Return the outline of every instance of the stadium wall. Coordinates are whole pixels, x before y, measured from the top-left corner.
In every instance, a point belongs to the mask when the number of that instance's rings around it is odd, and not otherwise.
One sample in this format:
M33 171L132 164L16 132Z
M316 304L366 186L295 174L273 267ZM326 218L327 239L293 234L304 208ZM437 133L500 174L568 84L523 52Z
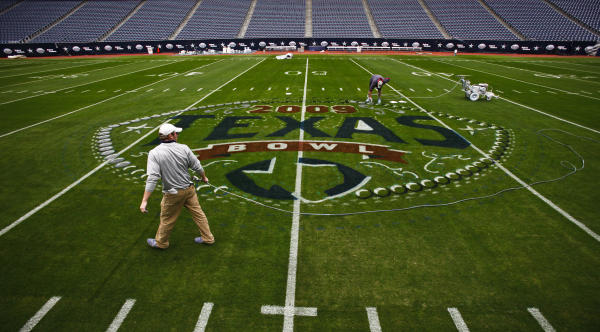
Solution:
M72 43L38 43L16 44L0 44L1 56L5 58L11 56L19 55L29 57L100 55L139 54L147 54L150 47L156 53L204 52L212 50L219 53L227 46L240 53L246 48L253 51L274 50L286 51L294 47L315 51L326 50L330 52L358 52L359 45L362 52L394 51L441 52L478 53L572 55L587 55L586 50L590 51L598 43L590 41L517 41L424 39L420 40L410 39L387 39L365 38L360 39L326 38L291 38L265 39L232 39L141 41L118 42Z

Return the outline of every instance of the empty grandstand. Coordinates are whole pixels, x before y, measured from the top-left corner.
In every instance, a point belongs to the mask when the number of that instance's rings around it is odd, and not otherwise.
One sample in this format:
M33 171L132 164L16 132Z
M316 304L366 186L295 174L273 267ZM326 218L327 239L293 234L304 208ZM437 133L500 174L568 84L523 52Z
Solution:
M27 41L30 36L43 29L65 15L82 1L68 1L64 0L60 1L42 0L30 0L20 2L11 9L0 15L0 43L15 43L23 41Z
M375 21L383 37L388 38L445 38L433 23L420 4L418 0L369 0L368 2Z
M485 0L488 5L500 16L521 33L528 39L533 40L595 40L599 37L586 30L555 10L545 2L540 0ZM599 9L596 4L596 11Z
M313 37L335 37L339 38L350 37L374 38L373 33L369 25L367 17L361 0L312 0L312 9L313 15L312 19L313 27Z
M132 16L119 28L106 38L106 41L154 40L167 40L176 30L197 1L195 0L179 0L175 1L167 0L145 0L144 4L140 7L138 11Z
M302 38L305 34L305 15L306 9L304 0L282 0L278 1L258 0L248 28L244 37L249 38L280 37L278 38Z
M195 12L181 31L176 37L176 39L187 40L209 38L207 39L232 38L236 38L246 16L252 0L203 0Z
M424 0L432 12L450 35L456 39L483 39L506 40L518 40L518 37L512 33L489 13L478 0L455 0L451 2L446 0Z
M33 39L32 42L92 42L96 41L121 21L138 5L139 1L106 0L104 1L88 1L84 3L82 7L59 23L40 35Z

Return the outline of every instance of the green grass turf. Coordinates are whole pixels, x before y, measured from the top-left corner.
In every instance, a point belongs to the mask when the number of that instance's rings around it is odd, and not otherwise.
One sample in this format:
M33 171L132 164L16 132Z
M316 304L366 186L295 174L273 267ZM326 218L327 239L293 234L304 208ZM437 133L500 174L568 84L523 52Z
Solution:
M293 211L293 200L270 198L247 189L252 185L267 190L275 186L292 193L296 182L298 151L236 153L202 161L212 185L224 186L237 197L202 186L197 192L218 243L202 248L191 241L198 231L185 210L174 229L168 251L148 249L144 240L156 233L161 195L158 189L151 198L147 216L138 211L144 185L142 172L156 136L152 128L185 110L170 122L186 126L179 140L197 150L216 144L252 141L282 142L299 140L302 102L307 105L304 141L364 143L404 151L403 162L364 158L356 153L304 151L303 158L329 161L329 166L303 165L301 213L336 214L382 210L404 210L346 215L301 215L295 306L318 308L317 317L294 317L297 331L368 331L367 307L376 307L383 331L456 329L446 308L456 307L471 330L540 330L540 326L526 309L537 307L556 330L593 331L600 329L599 308L600 243L494 165L430 189L378 196L375 190L441 176L471 164L483 156L473 146L487 153L497 142L503 149L497 160L525 183L554 180L533 186L538 192L598 235L599 134L600 62L594 58L525 58L488 56L428 57L430 56L302 55L281 62L268 55L197 57L152 56L105 58L33 59L0 62L0 139L2 178L0 213L0 230L8 226L104 162L98 135L111 125L111 144L132 167L105 166L0 237L0 322L3 330L18 330L53 296L63 297L35 328L40 331L106 330L127 298L137 300L120 329L174 331L193 330L205 302L215 303L206 328L210 331L281 331L283 316L261 314L261 306L285 304L292 214L251 203L242 197L285 211ZM353 192L328 200L326 191L344 182L343 166L370 178L362 186L372 197L361 199ZM456 84L457 75L466 75L473 83L486 82L501 96L498 100L469 102ZM393 78L383 90L383 106L364 105L371 71ZM230 181L234 170L273 160L272 173L243 173L247 179ZM472 144L460 146L459 134ZM446 130L430 114L455 131ZM436 207L409 208L426 204Z

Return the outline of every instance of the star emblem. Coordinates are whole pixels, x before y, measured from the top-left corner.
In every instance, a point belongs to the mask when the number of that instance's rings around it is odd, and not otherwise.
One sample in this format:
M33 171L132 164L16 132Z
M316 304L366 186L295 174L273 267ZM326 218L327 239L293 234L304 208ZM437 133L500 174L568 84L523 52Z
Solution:
M469 48L473 48L474 45L473 44L469 44Z
M439 43L436 45L440 48L443 46L441 45L443 44Z
M474 128L469 125L467 125L466 128L459 128L460 130L464 130L469 132L472 137L476 132L477 131L485 130L489 128Z
M539 50L539 48L540 47L536 46L534 48L535 51Z
M133 127L127 126L127 130L123 131L122 133L132 132L136 132L137 134L141 134L141 129L151 129L153 128L146 125L147 124L143 124L139 126L131 126Z
M253 41L251 44L251 47L254 47L255 45L255 43Z
M580 51L581 47L579 46L578 45L575 49L575 51Z
M502 47L500 48L505 49L506 47L506 45L504 44L500 46Z

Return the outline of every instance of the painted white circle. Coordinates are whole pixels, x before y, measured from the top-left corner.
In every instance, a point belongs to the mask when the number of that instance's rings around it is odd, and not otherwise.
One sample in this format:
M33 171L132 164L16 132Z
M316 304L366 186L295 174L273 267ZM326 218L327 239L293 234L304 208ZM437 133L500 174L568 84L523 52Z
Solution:
M326 41L322 41L321 44L322 47L324 47L328 46L329 43Z
M389 47L389 43L388 42L384 42L380 45L384 47Z
M37 53L41 54L45 53L45 50L42 48L37 48L36 51Z
M227 45L231 48L232 48L236 47L236 43L235 42L231 42Z
M513 44L512 46L511 44L511 49L513 50L517 50L519 49L519 45L517 44Z
M293 47L297 45L295 41L290 41L288 45Z
M420 46L420 43L418 42L413 42L412 45L412 47L416 47L415 48Z
M107 51L111 51L112 50L112 46L108 45L105 45L104 49Z
M351 44L351 46L355 46L354 47L358 46L358 42L356 41L352 41Z
M266 42L262 41L260 43L259 41L259 46L262 48L266 46Z
M73 46L72 49L73 51L78 52L82 49L78 46Z
M134 47L138 50L142 50L143 48L143 46L139 44L138 44Z
M443 176L438 176L434 178L434 181L439 184L445 184L449 182L449 179Z
M486 44L482 43L481 42L478 46L478 48L482 50L486 48L487 46Z
M455 45L452 43L447 43L446 46L446 48L450 49L454 47Z
M411 182L406 184L406 188L411 191L417 191L421 190L421 184L413 182Z
M373 191L377 196L384 197L389 195L389 190L386 188L380 187L373 190Z
M206 46L206 43L200 43L199 46L201 48L206 48L207 44Z
M550 44L546 46L546 50L551 51L555 49L555 46L552 44Z
M168 43L170 44L166 44L166 48L169 49L173 49L174 45L173 47L173 44Z
M406 188L402 185L396 184L397 185L392 185L390 188L390 190L394 193L400 194L406 192Z
M2 51L6 54L12 54L13 51L11 49L7 48L6 48Z

